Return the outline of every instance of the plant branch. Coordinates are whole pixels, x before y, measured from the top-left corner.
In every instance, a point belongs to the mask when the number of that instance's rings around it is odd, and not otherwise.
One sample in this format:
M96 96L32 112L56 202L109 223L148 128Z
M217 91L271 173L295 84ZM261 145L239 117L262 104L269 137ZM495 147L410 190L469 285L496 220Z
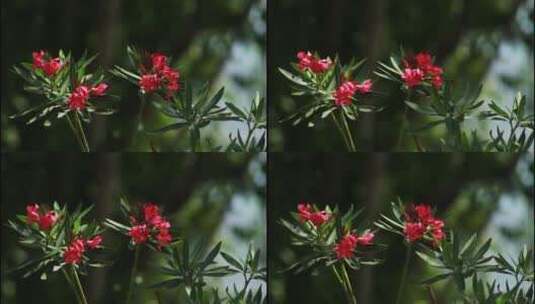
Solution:
M404 289L408 272L408 269L412 253L412 245L408 245L407 247L404 265L402 274L401 281L398 291L398 292L395 304L400 304L401 299Z
M85 294L78 275L76 270L73 265L72 268L71 268L76 286L78 290L79 296L81 301L79 302L82 304L88 304Z
M135 253L134 262L131 273L130 278L129 286L126 301L126 303L129 304L132 296L134 287L135 279L137 272L139 258L140 250L141 247L138 245L136 245Z

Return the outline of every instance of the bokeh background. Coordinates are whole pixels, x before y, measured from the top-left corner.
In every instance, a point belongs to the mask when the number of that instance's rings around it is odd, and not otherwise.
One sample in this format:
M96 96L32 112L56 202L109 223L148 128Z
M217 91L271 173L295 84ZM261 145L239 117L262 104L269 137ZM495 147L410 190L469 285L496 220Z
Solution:
M77 151L77 146L65 120L45 129L38 124L28 127L21 121L11 121L7 117L41 101L38 96L25 93L22 88L23 81L9 70L14 64L31 61L31 51L45 49L56 55L59 49L70 50L77 59L86 49L91 54L101 54L95 64L106 69L116 64L127 67L126 45L133 45L151 51L160 51L173 57L175 65L180 69L182 80L187 80L197 87L209 81L213 93L223 85L227 89L224 99L243 107L248 106L256 93L265 94L265 72L266 0L171 0L167 1L119 0L100 0L94 1L72 0L19 0L15 1L2 1L1 100L1 142L3 151L29 151L42 150ZM188 143L187 133L171 132L163 136L147 136L135 142L132 137L140 104L135 86L110 76L111 93L122 96L117 113L110 117L96 118L87 131L92 149L97 151L150 150L151 144L165 150L184 151ZM241 125L235 122L215 123L203 131L203 136L215 145L228 144L228 133L236 131ZM147 128L157 128L170 123L149 105L144 113Z
M219 241L223 241L222 250L238 257L245 257L249 243L262 251L261 264L265 266L266 252L265 192L266 180L266 154L178 154L151 154L147 153L101 154L10 153L2 154L1 165L2 170L1 219L3 225L17 214L25 214L25 206L30 201L49 204L55 200L72 208L80 204L84 206L96 204L92 215L97 221L108 217L120 220L119 197L125 194L131 202L153 201L162 207L179 237L186 238L193 242L205 240L210 248ZM74 303L74 297L61 275L49 275L49 280L41 281L38 273L26 279L6 276L6 272L27 259L33 253L18 245L15 233L4 226L1 232L2 245L1 258L1 303ZM91 303L123 303L134 257L133 251L128 250L126 237L109 230L104 233L104 244L109 247L114 264L110 267L89 270L89 276L81 278ZM162 259L162 255L144 248L140 257L140 279L134 295L135 303L156 304L155 291L146 287L166 278L157 273L156 267ZM162 303L185 303L183 287L162 292ZM224 296L224 287L242 283L235 275L213 281L214 286L219 286ZM264 295L267 290L263 284Z
M338 205L345 211L352 204L366 209L360 219L366 227L378 219L379 214L390 210L390 203L399 197L405 202L425 202L436 207L437 216L444 219L447 227L452 228L464 235L479 233L482 241L492 236L493 242L491 250L500 252L507 257L516 257L524 245L533 249L534 225L533 209L534 181L534 157L532 153L519 155L494 153L478 154L456 154L408 153L382 154L347 153L334 156L329 154L273 153L269 155L268 236L270 283L269 288L273 303L344 303L344 295L331 272L326 269L297 275L280 272L306 253L303 249L291 246L288 234L277 221L282 217L288 219L290 211L296 211L297 204L302 201L318 204L320 208L326 204ZM400 237L381 232L376 236L379 243L389 244L388 249L378 255L386 260L383 264L373 267L366 267L350 274L359 304L394 303L401 276L406 249ZM419 282L435 273L418 258L413 257L409 269L409 275L402 304L422 304L429 303L426 290ZM440 304L452 303L455 289L450 281L434 286ZM497 277L502 284L504 277Z
M268 63L270 138L270 151L343 151L345 145L328 119L324 123L317 121L315 128L308 128L305 124L295 127L288 123L281 125L277 122L302 106L307 99L292 97L288 81L277 71L278 66L289 70L289 62L297 62L296 53L301 50L316 50L324 57L339 54L343 62L347 63L353 57L368 59L363 75L375 69L375 62L385 60L393 53L399 53L401 46L407 51L427 50L436 56L436 62L445 68L447 78L456 80L458 84L471 83L475 88L483 82L484 86L481 98L487 100L494 99L499 105L511 105L515 92L520 91L528 96L528 111L533 112L533 36L534 32L533 13L533 0L432 0L428 1L410 0L405 1L385 0L318 0L312 4L306 0L270 1L269 7ZM381 80L376 83L376 89L383 94L370 101L386 106L386 110L376 114L362 114L358 123L353 124L353 135L358 138L359 149L365 151L388 151L399 150L396 146L402 117L402 94L396 84ZM473 120L466 122L467 129L476 129L479 134L486 137L493 124ZM423 141L437 142L444 132L444 128L438 127L422 136ZM410 113L409 121L416 126L423 125L421 114ZM402 147L411 147L408 143Z

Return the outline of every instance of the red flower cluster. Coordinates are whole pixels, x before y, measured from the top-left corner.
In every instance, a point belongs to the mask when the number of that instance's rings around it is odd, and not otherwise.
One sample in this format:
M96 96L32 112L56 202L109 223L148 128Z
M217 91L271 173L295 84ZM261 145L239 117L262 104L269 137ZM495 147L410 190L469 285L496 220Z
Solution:
M59 58L52 58L48 60L45 59L46 53L43 49L32 53L33 61L33 69L39 69L43 71L47 76L51 76L55 74L62 68L63 64Z
M342 238L339 243L335 245L334 250L338 259L342 259L351 258L356 247L359 244L366 246L373 244L373 240L375 236L373 232L366 232L359 238L358 235L353 233L349 233Z
M304 222L309 221L313 223L316 227L319 227L330 219L330 214L325 211L326 210L320 211L318 211L314 212L311 205L306 203L300 203L297 207L300 219Z
M333 96L335 100L335 104L338 106L344 106L352 104L352 98L355 93L364 94L370 93L372 89L372 81L369 79L364 81L360 84L356 81L344 81L337 89L334 93Z
M71 110L81 110L85 109L87 101L91 96L103 96L108 87L107 83L101 83L91 88L87 86L83 85L76 87L69 97L68 101L68 105Z
M40 206L34 203L27 205L26 210L27 213L26 218L28 224L38 223L39 229L46 231L50 230L54 225L57 221L58 217L55 211L49 211L44 214L40 214L39 210Z
M170 231L171 225L160 213L159 207L152 203L147 203L142 206L142 213L143 217L142 221L138 221L135 217L131 217L130 220L133 226L129 229L129 235L132 239L132 242L136 245L145 243L152 235L158 244L159 249L170 244L172 240L172 237Z
M422 239L428 232L434 240L436 244L443 239L445 235L443 231L444 223L443 221L434 217L430 206L422 204L420 204L413 207L410 207L405 214L406 221L404 227L404 233L408 241L412 242Z
M78 264L82 259L83 255L87 249L95 249L99 248L102 242L102 238L99 234L90 239L84 240L83 238L75 237L67 247L63 253L64 262L68 264Z
M431 55L425 52L417 53L413 58L407 59L403 61L405 68L401 76L407 86L411 88L418 85L424 81L430 81L435 89L440 89L443 84L443 77L442 79L443 70L442 68L434 65L433 60Z
M158 90L164 85L166 89L166 97L169 98L180 89L179 79L180 77L179 71L171 68L167 63L167 58L165 55L158 53L154 53L150 55L151 63L151 68L146 71L145 67L142 67L142 73L139 85L144 93L149 93Z
M299 60L298 66L300 70L304 70L308 69L314 73L319 74L317 73L322 73L326 71L331 67L332 63L331 59L328 58L322 59L315 56L310 52L301 51L296 55Z

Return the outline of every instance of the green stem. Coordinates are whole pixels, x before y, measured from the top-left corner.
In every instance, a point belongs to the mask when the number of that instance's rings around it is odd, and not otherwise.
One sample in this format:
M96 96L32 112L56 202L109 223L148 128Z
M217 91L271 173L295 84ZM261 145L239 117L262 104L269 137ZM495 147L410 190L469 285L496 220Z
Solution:
M348 295L350 293L348 292L348 288L345 281L339 273L335 265L334 264L331 268L337 279L339 284L341 285L344 291L344 293L349 304L350 298Z
M138 263L140 251L140 246L138 245L135 250L134 264L133 265L130 278L129 287L127 295L126 303L129 304L133 291L134 287L135 279L137 272Z
M350 145L347 138L346 139L346 134L342 128L339 121L338 120L335 113L332 113L331 115L336 126L339 132L343 138L345 144L347 149L350 150Z
M349 143L350 144L351 152L355 152L357 151L355 143L353 139L352 133L348 123L347 120L346 116L344 115L342 111L340 111L341 120L342 120Z
M83 152L90 152L90 148L84 131L83 125L82 125L80 117L78 113L75 113L75 120L76 126L79 132L81 140L84 146L84 148Z
M62 272L74 293L79 304L83 303L79 295L79 293L72 279L69 274L65 269L66 268L62 268Z
M143 122L142 121L143 113L146 101L145 95L143 94L140 95L141 102L139 112L138 114L137 129L138 132L143 130L144 128Z
M402 123L399 134L398 139L397 146L400 151L401 149L401 145L403 142L403 140L405 135L408 122L407 114L408 110L408 106L406 104L404 107L402 119Z
M80 136L78 129L75 125L71 116L71 113L68 113L66 116L69 126L75 137L79 145L82 152L86 151L85 150L85 147L83 142Z
M402 274L401 281L398 291L397 298L395 303L398 304L400 303L402 294L403 294L405 284L407 275L408 273L408 268L412 253L412 247L413 246L409 245L407 247L405 260Z
M71 268L76 286L78 290L81 301L79 302L82 304L88 304L86 297L84 292L79 278L76 270L73 265L72 268Z
M354 293L350 279L346 269L345 265L342 265L342 271L346 286L347 286L349 303L353 304L357 304L356 298Z

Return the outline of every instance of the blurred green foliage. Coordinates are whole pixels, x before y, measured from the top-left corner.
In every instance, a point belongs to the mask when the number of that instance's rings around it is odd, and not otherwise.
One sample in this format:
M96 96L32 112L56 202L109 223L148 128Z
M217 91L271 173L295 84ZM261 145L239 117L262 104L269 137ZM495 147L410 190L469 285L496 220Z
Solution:
M362 226L370 226L383 213L390 214L390 201L394 201L399 197L405 203L427 203L437 208L437 217L444 219L447 229L454 228L462 237L479 232L481 241L490 237L494 239L491 249L502 253L506 256L517 256L524 244L533 249L534 234L533 209L534 187L533 181L534 165L533 154L489 153L398 153L394 154L372 153L350 153L333 155L316 153L271 153L269 160L269 207L268 211L269 285L272 301L276 303L344 303L344 296L333 275L326 269L298 274L280 272L310 252L291 246L289 233L277 222L281 218L288 218L290 210L296 212L297 204L303 201L315 204L322 209L326 204L339 206L342 211L346 211L352 203L355 208L365 208L361 221ZM387 244L388 248L377 256L386 260L383 264L373 267L365 267L351 275L358 303L368 304L379 303L394 303L401 276L405 254L405 247L401 238L392 234L376 232L377 243ZM438 273L417 258L412 258L402 303L429 303L426 288L418 283ZM451 303L454 287L451 282L434 285L439 303ZM497 278L500 283L504 278Z
M435 55L437 64L445 68L446 77L459 85L468 82L476 87L482 82L484 87L481 99L494 100L502 106L510 105L517 90L528 96L528 112L533 113L533 0L468 0L396 1L392 0L354 1L347 0L321 1L290 0L286 1L272 1L269 6L268 71L270 109L270 151L343 151L343 141L336 135L336 130L329 121L317 123L313 129L303 125L298 127L276 123L306 103L302 98L290 96L291 90L285 78L277 71L278 67L288 68L290 62L296 62L296 52L303 50L318 51L322 57L340 55L342 62L348 62L352 57L368 59L366 68L370 77L378 61L383 61L402 47L407 51L416 52L426 50ZM363 114L359 122L352 124L354 134L362 151L395 151L403 115L403 95L398 86L372 77L376 81L374 88L381 94L369 103L387 106L386 110L373 114ZM487 137L490 126L473 119L468 127ZM435 128L425 139L436 142L444 136L445 128ZM423 125L427 120L414 113L410 113L409 120L415 125ZM405 146L413 144L408 139Z
M222 240L222 250L237 257L246 256L249 244L261 250L260 265L265 265L266 250L265 243L265 214L266 154L192 154L168 153L155 155L147 153L103 154L9 153L2 155L1 163L2 173L1 222L5 224L17 214L25 214L25 207L28 202L36 202L50 205L55 199L73 209L79 204L86 206L96 204L93 213L95 220L120 217L119 198L125 194L133 203L151 201L162 206L164 215L169 219L179 238L187 238L191 243L205 242L209 247ZM2 240L1 265L2 273L1 296L2 303L72 303L74 299L62 275L50 275L47 281L41 281L38 274L26 279L6 276L6 272L27 259L30 252L22 249L17 243L16 235L4 226L1 235ZM128 251L127 238L111 231L105 231L104 244L111 251L109 259L115 263L110 267L89 271L89 275L82 278L90 303L124 303L124 298L134 257L133 251ZM164 255L148 250L142 250L140 260L140 274L135 295L136 303L156 303L155 293L148 286L165 279L165 275L159 274L156 268L163 259ZM161 291L162 303L174 303L178 300L184 300L184 294L174 291ZM209 283L216 287L232 286L233 281L240 285L240 278L229 277ZM265 286L255 284L254 288L261 286L266 293Z
M127 65L126 46L130 44L151 51L160 51L177 59L182 79L199 86L209 81L213 93L222 86L227 87L224 99L231 100L239 105L248 106L257 91L265 95L264 39L266 34L265 15L266 0L177 0L156 2L136 0L132 1L112 0L90 1L72 0L2 1L2 46L1 97L2 103L1 130L2 151L27 150L75 150L76 144L66 124L47 129L39 126L25 126L23 121L9 120L8 116L42 101L22 91L22 82L9 70L14 64L31 61L31 51L45 49L54 54L60 49L71 50L77 58L86 50L91 54L99 53L96 64L106 69L118 64L123 66ZM140 150L150 150L151 145L161 146L165 149L184 150L189 143L187 136L175 132L166 136L146 136L140 141L133 141L132 136L136 126L136 116L140 106L136 88L110 76L110 93L122 96L118 114L111 117L100 119L91 124L88 135L92 148L97 151ZM228 143L228 133L235 130L236 124L222 123L209 129L207 136L214 144ZM147 107L143 114L149 126L160 126L168 122L151 107Z

